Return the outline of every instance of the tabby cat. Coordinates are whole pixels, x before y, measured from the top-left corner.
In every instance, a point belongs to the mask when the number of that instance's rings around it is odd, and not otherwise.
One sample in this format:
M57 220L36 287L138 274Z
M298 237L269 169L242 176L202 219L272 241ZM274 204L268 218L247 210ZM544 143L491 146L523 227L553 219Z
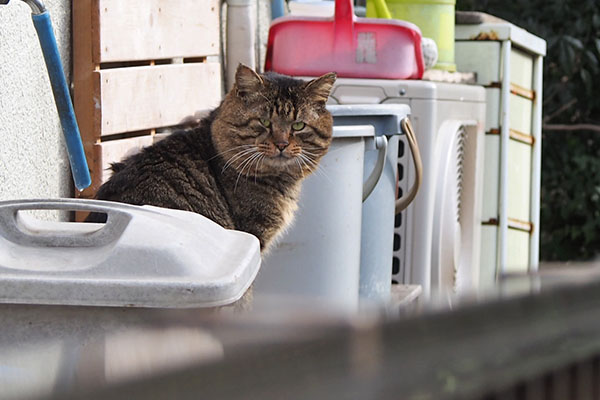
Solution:
M190 211L202 214L226 228L246 231L258 237L263 253L293 219L302 180L316 169L319 161L326 154L332 139L332 118L325 105L336 77L333 72L308 82L273 73L258 74L243 64L237 68L235 84L219 106L200 122L196 128L175 132L163 140L112 166L114 174L98 191L96 198L139 205L146 204ZM91 214L87 221L100 222L107 217L103 214Z

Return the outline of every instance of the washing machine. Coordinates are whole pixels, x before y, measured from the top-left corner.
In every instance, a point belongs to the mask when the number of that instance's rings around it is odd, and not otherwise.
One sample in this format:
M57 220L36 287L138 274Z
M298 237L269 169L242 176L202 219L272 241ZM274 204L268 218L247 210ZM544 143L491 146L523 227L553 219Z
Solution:
M448 292L465 293L476 291L479 283L479 265L480 255L485 114L485 92L482 86L446 83L418 80L380 80L339 78L330 97L330 104L383 104L398 103L410 105L411 117L417 137L423 164L423 180L418 195L410 206L395 218L394 245L392 283L421 285L423 298L429 298L432 293ZM407 191L414 180L415 172L407 143L403 140L399 144L398 171L398 196Z

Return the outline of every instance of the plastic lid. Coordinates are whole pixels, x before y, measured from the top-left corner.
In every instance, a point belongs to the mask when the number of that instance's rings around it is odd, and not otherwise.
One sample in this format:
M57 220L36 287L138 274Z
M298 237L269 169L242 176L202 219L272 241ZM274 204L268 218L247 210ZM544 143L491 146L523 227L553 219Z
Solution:
M147 206L137 206L103 201L76 199L28 200L0 202L0 302L7 303L153 307L215 307L235 302L244 294L256 276L261 263L259 242L257 238L247 233L225 229L202 215L190 212ZM107 224L46 222L33 219L18 211L36 209L96 211L108 214Z

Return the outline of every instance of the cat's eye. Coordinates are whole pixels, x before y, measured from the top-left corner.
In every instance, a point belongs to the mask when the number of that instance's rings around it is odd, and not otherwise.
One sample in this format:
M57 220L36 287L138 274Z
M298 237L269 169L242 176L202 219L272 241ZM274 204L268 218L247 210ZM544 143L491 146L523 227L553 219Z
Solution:
M261 117L260 121L263 126L268 128L269 126L270 128L271 122L271 121L267 119L262 119Z
M301 130L305 127L305 123L303 122L296 122L292 124L292 129L296 131L300 131Z

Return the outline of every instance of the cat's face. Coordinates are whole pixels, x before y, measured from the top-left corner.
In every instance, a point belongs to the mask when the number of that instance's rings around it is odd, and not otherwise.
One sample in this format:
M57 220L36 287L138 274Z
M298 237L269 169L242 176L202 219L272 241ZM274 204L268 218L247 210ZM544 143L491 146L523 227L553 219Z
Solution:
M259 75L247 67L239 65L236 75L236 82L232 90L228 93L212 126L213 142L219 155L224 159L226 168L233 168L240 174L248 177L286 174L301 177L315 170L319 161L327 151L332 139L332 117L324 107L336 77L332 72L309 82L271 73Z

